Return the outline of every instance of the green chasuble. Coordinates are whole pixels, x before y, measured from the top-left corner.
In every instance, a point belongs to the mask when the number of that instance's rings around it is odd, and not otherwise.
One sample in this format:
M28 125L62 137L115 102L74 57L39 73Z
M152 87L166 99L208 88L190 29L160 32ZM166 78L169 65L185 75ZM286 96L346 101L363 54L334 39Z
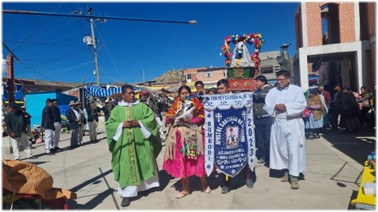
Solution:
M134 185L135 186L140 185L142 181L147 180L157 174L155 169L157 157L162 148L157 124L154 113L148 106L142 103L137 103L129 106L116 106L111 112L110 116L105 125L106 127L106 133L109 150L112 154L112 168L115 180L115 181L119 182L121 188L123 189L128 186ZM113 138L120 124L127 120L135 120L140 121L151 134L149 138L145 137L140 127L128 128L123 128L120 136L116 142Z

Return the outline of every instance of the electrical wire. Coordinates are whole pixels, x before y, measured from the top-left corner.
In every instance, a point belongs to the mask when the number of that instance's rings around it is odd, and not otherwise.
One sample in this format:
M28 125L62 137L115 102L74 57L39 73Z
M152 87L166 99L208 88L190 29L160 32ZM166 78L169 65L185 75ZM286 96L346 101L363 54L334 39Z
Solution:
M44 74L44 76L55 76L59 73L63 73L68 71L74 69L82 67L91 63L93 63L92 59L91 61L85 62L69 68L56 69L56 70L48 72L49 73ZM26 77L34 78L38 76L34 75L30 75L24 74L25 78Z
M95 23L94 26L94 27L97 33L104 44L105 45L105 51L108 55L112 63L115 67L116 73L117 71L118 76L122 78L121 76L122 76L120 72L119 71L120 69L118 65L115 61L114 58L107 47L106 46L107 46L105 42L105 40L102 35L100 31L97 27Z
M49 59L49 61L44 62L37 64L36 64L30 67L34 67L33 68L41 65L49 63L53 61L59 60L65 57L74 55L75 54L79 53L86 50L87 49L83 49L73 52L70 53L65 55L60 56L60 57Z
M49 21L48 19L45 23L43 23L36 28L30 35L25 38L24 42L26 41L34 35L38 30L42 28L43 25ZM17 46L14 50L14 51L18 51L16 50L19 49L22 45L23 47L24 43L21 43L21 44ZM61 3L60 3L55 10L54 13L56 13L57 9L63 4Z
M85 46L81 45L64 44L53 43L39 42L35 42L31 41L27 42L12 40L4 40L2 41L14 43L18 43L35 44L42 45L59 46L72 47L76 47L85 48Z
M32 67L20 60L19 62L30 69L31 70L39 75L39 76L44 77L44 74L43 74L36 70ZM55 81L51 78L47 77L46 78L52 81Z
M81 27L85 35L86 34L87 34L85 29L80 20L81 19L77 19L79 23L79 24ZM72 3L69 3L70 6L73 12L75 11L72 5Z
M27 43L33 43L31 42L27 42L37 31L41 29L46 22L42 24L30 34L27 38L22 41L17 41L21 43L16 49L20 48L23 45ZM106 52L107 52L110 59L115 67L116 72L117 70L117 75L121 76L121 73L119 73L120 69L113 56L110 52L108 48L106 48ZM23 64L39 75L44 76L36 70L33 69L33 67L48 63L52 61L53 60L57 60L57 58L53 58L46 62L32 66L25 64L25 62L20 62ZM149 61L151 65L156 64L158 64L171 66L184 68L185 66L176 64L157 62L153 62ZM96 29L99 36L103 41L105 44L105 41L100 31L98 30L96 25L94 25ZM81 28L84 32L85 34L85 30L81 22L79 21ZM55 13L62 4L62 3L57 6L54 12ZM136 58L135 57L132 59L139 61L141 60L139 59L144 57L140 57ZM45 43L45 45L59 45L57 44L51 44ZM73 10L73 7L71 3L70 4L70 5ZM68 45L60 45L63 46L70 46ZM125 59L133 58L132 57L132 56L128 58ZM114 72L113 75L109 75L114 77Z
M77 34L81 33L81 30L79 29L75 31L64 32L61 36L55 36L56 39L52 40L49 41L52 43L56 43L63 40L63 44L66 40L66 38L70 38L74 37L75 34ZM66 25L71 25L73 24L69 22L66 22ZM62 25L61 28L63 28L66 26ZM45 38L41 38L44 40L45 40ZM55 33L57 32L52 32ZM69 27L71 26L67 26Z
M156 64L164 65L172 67L181 68L187 68L187 66L175 64L158 62L156 61L151 62L151 58L150 57L148 63L153 65ZM106 48L106 52L108 53L110 59L115 67L115 69L120 76L120 78L123 78L121 73L119 71L120 69L118 65L115 61L113 56L110 53L108 48ZM141 58L146 58L142 56L128 56L130 57L126 57L125 59L133 61L133 62L138 61L140 62ZM97 27L95 24L95 29L102 41L105 45L106 46L104 37L102 36L101 32ZM115 32L117 33L118 37L122 37L117 29ZM143 41L146 43L146 40ZM144 64L143 61L142 64ZM131 58L133 59L130 59Z
M81 64L79 64L75 66L68 68L66 68L58 69L48 73L48 74L45 75L47 76L56 75L57 73L61 73L68 72L70 70L76 69L92 63L93 63L93 60L91 60L86 62L85 62Z
M105 67L101 66L102 67L98 70L102 70L100 71L103 72L107 75L102 74L102 78L114 80L115 81L120 80L127 81L125 80L124 80L122 76L117 77L105 70L109 70L109 67Z

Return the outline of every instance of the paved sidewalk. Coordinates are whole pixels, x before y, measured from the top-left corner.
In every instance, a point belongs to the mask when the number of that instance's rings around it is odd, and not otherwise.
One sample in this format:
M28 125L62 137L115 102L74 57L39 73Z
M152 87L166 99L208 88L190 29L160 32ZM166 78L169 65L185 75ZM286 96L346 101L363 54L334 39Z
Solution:
M200 192L199 180L191 177L192 194L182 199L176 199L176 188L181 186L180 180L170 178L165 171L159 171L161 187L149 192L144 192L126 208L120 208L121 198L117 193L117 185L113 178L110 161L111 157L105 138L104 127L100 123L99 128L99 142L85 145L73 150L65 150L50 156L44 155L43 144L33 145L33 153L40 157L36 159L24 160L38 165L50 173L54 180L54 187L58 187L68 189L77 193L78 198L70 203L71 209L106 209L110 210L125 209L247 209L255 210L263 209L335 209L344 210L350 208L350 200L356 197L363 168L363 162L371 151L375 149L376 138L374 133L363 131L357 134L345 134L338 132L326 131L320 139L308 140L306 144L307 152L307 171L304 176L304 180L300 180L300 189L292 190L289 183L282 183L278 177L273 177L276 173L259 164L256 168L257 181L251 190L240 183L227 194L221 194L221 189L214 177L209 180L213 191L209 194ZM61 134L60 148L69 147L69 134ZM162 168L163 152L158 156L158 167ZM13 159L8 151L3 157ZM26 157L26 153L20 152L21 157ZM88 141L89 137L85 136L83 141Z

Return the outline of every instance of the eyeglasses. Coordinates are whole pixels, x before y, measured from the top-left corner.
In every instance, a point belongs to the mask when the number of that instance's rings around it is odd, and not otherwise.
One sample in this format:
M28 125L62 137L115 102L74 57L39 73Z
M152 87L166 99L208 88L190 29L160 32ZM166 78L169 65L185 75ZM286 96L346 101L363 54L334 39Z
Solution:
M277 78L277 81L283 81L289 79L287 78Z

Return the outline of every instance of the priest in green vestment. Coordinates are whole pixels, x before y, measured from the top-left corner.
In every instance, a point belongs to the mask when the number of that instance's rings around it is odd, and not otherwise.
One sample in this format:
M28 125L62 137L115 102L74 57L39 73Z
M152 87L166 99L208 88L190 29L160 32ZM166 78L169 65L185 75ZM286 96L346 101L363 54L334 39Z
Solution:
M136 101L134 89L131 85L124 85L122 88L123 101L121 102L112 110L109 118L106 122L106 133L109 150L112 154L112 167L114 178L118 183L118 193L123 197L121 205L124 207L129 205L131 201L131 197L137 196L138 191L143 191L155 187L159 187L158 171L156 161L158 155L162 148L157 124L154 113L146 104Z

